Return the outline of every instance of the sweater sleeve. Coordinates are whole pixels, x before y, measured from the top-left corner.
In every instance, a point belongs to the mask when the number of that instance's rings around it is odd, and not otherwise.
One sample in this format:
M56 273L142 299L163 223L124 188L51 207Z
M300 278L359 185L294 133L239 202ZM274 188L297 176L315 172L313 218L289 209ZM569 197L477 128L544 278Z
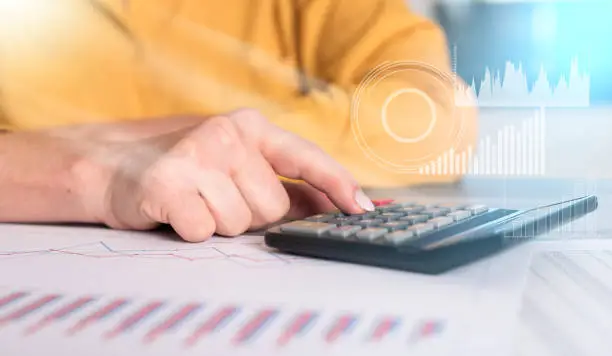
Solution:
M454 152L460 157L477 139L477 113L472 94L464 89L466 85L452 73L446 39L441 28L436 24L411 12L403 0L306 0L298 3L298 20L297 53L311 91L308 95L287 104L288 110L273 121L282 127L295 132L316 143L351 171L364 186L387 187L436 182L452 182L461 178L462 169L435 175L419 174L419 169L443 156L447 152Z

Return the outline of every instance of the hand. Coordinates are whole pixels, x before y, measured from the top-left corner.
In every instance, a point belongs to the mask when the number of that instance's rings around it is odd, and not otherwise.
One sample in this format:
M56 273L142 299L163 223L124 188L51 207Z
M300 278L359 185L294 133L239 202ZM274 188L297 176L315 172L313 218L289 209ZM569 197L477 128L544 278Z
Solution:
M213 235L236 236L248 230L264 227L285 217L297 218L337 207L348 213L361 213L374 208L371 201L364 195L351 175L336 162L314 145L271 124L256 111L242 110L223 116L207 118L174 118L151 122L133 122L99 127L90 133L94 149L81 164L82 179L90 186L101 185L103 190L83 190L83 204L104 223L118 229L150 229L161 223L170 224L183 239L193 242L203 241ZM278 176L304 181L300 184L282 182Z

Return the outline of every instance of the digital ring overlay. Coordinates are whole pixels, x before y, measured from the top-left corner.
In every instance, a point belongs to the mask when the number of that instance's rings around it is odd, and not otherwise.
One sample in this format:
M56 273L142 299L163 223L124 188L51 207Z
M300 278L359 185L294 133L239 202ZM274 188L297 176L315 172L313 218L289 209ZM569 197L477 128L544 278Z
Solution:
M397 142L406 143L416 143L423 140L430 134L436 123L436 107L434 101L424 92L416 88L404 88L395 91L387 97L380 111L382 118L382 124L387 134ZM438 157L442 152L429 152L425 156L414 159L406 159L405 162L419 162L415 165L402 165L388 161L373 151L364 140L360 126L358 116L361 100L364 91L391 75L404 71L418 71L426 73L443 85L452 84L455 89L456 80L453 74L445 73L431 65L419 62L388 62L380 65L369 72L356 89L351 101L350 122L352 131L360 148L369 158L382 165L387 169L408 173L417 173L424 163ZM417 137L402 137L393 132L389 126L386 113L388 105L396 98L403 94L415 94L421 96L430 107L433 114L427 129ZM455 147L457 142L461 140L465 129L463 117L456 117L459 119L453 121L455 125L460 125L456 131L454 126L451 132L457 132L451 145L447 145L448 148ZM454 104L452 110L457 110Z

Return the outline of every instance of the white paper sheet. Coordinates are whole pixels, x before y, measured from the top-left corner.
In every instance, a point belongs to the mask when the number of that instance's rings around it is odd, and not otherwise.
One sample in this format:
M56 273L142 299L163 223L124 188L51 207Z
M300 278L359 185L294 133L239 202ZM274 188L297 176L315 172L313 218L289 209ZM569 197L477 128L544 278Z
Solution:
M606 240L583 241L543 242L531 246L533 251L533 259L530 265L519 321L516 348L516 355L583 355L588 356L612 354L612 338L610 337L612 328L612 241Z
M87 227L3 225L0 229L0 355L38 356L43 349L52 355L249 355L370 355L374 352L390 355L473 355L480 350L493 347L500 352L517 315L529 255L526 249L519 248L441 276L428 276L373 267L296 257L277 253L264 245L262 236L246 236L234 239L216 238L203 244L187 244L170 235L114 231ZM105 316L118 303L121 307ZM70 336L66 334L75 328L79 331Z

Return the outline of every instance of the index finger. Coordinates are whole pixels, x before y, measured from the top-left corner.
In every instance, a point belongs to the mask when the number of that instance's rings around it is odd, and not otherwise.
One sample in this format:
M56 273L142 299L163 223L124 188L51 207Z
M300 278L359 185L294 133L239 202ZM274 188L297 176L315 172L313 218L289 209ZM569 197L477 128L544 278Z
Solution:
M333 203L341 210L347 213L357 214L376 209L371 200L365 195L352 175L335 160L316 145L294 134L270 124L261 132L260 141L260 151L272 167L280 175L292 179L300 179L326 194Z

